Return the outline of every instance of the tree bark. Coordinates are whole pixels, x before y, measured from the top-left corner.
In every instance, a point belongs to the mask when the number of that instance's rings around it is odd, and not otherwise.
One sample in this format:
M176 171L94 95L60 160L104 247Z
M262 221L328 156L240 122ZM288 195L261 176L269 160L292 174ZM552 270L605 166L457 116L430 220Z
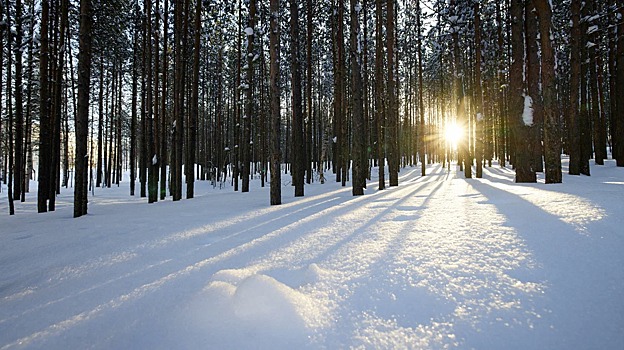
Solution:
M561 158L561 147L560 130L557 109L557 96L555 76L555 60L552 42L552 34L551 30L552 22L552 11L550 4L547 0L533 0L536 8L539 20L541 51L542 49L542 79L544 111L544 138L545 160L545 179L546 183L562 183Z
M50 137L50 107L49 80L48 76L49 72L49 30L49 0L43 0L41 4L40 39L40 58L39 62L40 90L40 121L39 144L38 186L38 213L47 212L47 204L49 195L50 171L50 152L51 146Z
M270 53L270 108L271 112L270 121L271 125L270 130L271 166L270 205L281 205L281 173L280 169L281 163L281 152L280 148L281 134L280 99L280 87L279 83L280 73L279 69L280 43L279 4L279 0L270 0L270 33L269 37Z
M23 148L24 140L23 129L24 125L23 110L23 88L22 84L23 68L22 62L23 30L22 24L23 20L22 11L22 0L15 0L15 24L16 28L15 45L15 92L14 96L15 100L15 112L14 127L15 131L14 146L14 174L13 199L20 199L23 191L22 185L24 176L23 161Z
M481 73L481 61L482 57L481 52L481 29L480 8L479 3L477 0L474 4L474 16L475 38L475 49L474 98L475 106L474 108L476 124L476 140L475 147L476 169L476 178L483 178L483 155L484 151L483 144L484 119L483 100Z
M353 149L352 153L353 163L352 188L352 194L355 196L364 194L364 187L366 179L366 165L363 161L363 154L365 151L365 124L363 112L362 88L360 35L359 14L361 8L356 7L360 5L357 0L350 0L350 49L351 71L352 97L353 139Z
M377 145L379 173L379 190L385 189L385 131L384 90L383 67L384 63L383 56L383 43L382 39L383 23L383 15L382 0L376 0L376 27L375 80L375 120L377 135Z
M292 107L292 122L293 158L292 175L294 187L295 197L299 197L304 195L305 158L305 148L303 134L302 94L301 89L301 77L299 57L300 50L299 39L299 22L298 0L290 0L290 18L291 40L291 55Z
M80 7L79 51L78 74L78 107L75 124L76 136L76 148L75 165L76 169L74 197L74 217L79 217L87 214L88 174L88 151L87 147L88 139L88 122L91 64L91 29L92 25L91 0L80 0Z
M194 198L194 185L195 179L194 170L194 166L196 159L196 153L197 125L199 110L199 62L201 45L200 44L202 26L201 23L201 16L202 8L201 1L197 1L195 9L194 27L195 35L194 40L193 63L192 82L190 108L190 113L188 142L186 175L187 183L187 199Z
M511 30L512 60L510 72L510 118L513 125L514 160L514 166L516 170L516 176L515 181L518 183L532 183L536 182L536 176L535 171L531 166L531 154L528 140L529 138L529 126L524 123L523 116L526 96L524 90L523 68L525 55L523 34L524 32L524 4L518 1L511 1Z
M387 52L387 101L388 105L387 114L387 128L389 132L388 137L388 156L389 186L398 186L399 161L398 138L398 112L397 81L395 75L395 10L396 0L387 0L386 36Z
M568 143L567 147L570 158L569 163L569 175L580 175L581 153L579 122L579 99L580 77L581 64L580 45L581 41L580 20L580 14L581 6L580 1L571 1L570 5L571 19L570 44L570 93L569 110L567 114Z
M247 38L247 55L246 53L247 65L245 89L245 109L243 117L243 130L241 146L242 155L241 156L242 171L241 176L241 192L249 192L250 170L251 160L251 149L252 145L251 132L253 115L255 115L253 105L254 66L255 62L254 42L256 27L256 0L250 0L249 5L249 12L248 25L245 31Z

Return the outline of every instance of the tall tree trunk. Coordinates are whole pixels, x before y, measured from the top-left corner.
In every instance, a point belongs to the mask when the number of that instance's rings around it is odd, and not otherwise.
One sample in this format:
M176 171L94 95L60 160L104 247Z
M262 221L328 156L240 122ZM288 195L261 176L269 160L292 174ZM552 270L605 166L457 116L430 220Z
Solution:
M537 17L533 9L535 8L534 0L530 0L525 9L525 23L526 61L525 68L526 74L525 78L527 82L528 94L532 101L533 123L528 131L529 139L528 138L532 168L535 172L543 172L542 147L542 141L543 115L544 111L542 97L542 93L540 89L541 82L540 77L540 63L538 53L538 24Z
M187 22L184 2L180 1L175 3L175 24L174 28L175 44L175 60L174 103L174 109L173 146L174 148L172 166L172 196L174 201L180 200L182 195L182 171L184 138L184 103L185 91L183 46L184 48L184 23Z
M353 149L352 153L353 163L352 186L352 194L355 196L364 194L364 187L366 180L366 165L363 161L363 154L365 151L365 123L363 111L362 88L360 35L359 14L361 8L358 0L350 0L350 49L351 71L352 99L353 137Z
M250 171L251 159L251 129L252 125L251 121L255 115L253 105L254 66L255 60L254 45L254 40L256 28L256 0L250 0L249 7L249 12L248 25L245 31L247 38L247 65L245 89L245 109L243 118L243 130L241 146L242 156L241 162L242 166L242 171L241 192L249 192Z
M301 77L299 57L299 22L298 0L290 0L291 51L292 95L292 126L293 164L291 172L295 189L295 197L304 196L305 156L305 148L303 134L302 92L301 91Z
M314 153L313 149L314 145L313 138L313 120L312 81L313 72L312 59L312 44L314 32L313 25L313 12L312 0L306 0L306 87L305 91L306 99L306 157L305 161L306 169L306 183L310 184L312 180L312 165L314 157Z
M160 135L159 130L160 125L159 114L160 101L159 96L159 73L160 69L159 58L159 38L160 34L159 21L160 17L157 1L153 12L151 9L151 1L148 16L148 27L151 27L150 33L150 43L153 41L153 46L150 44L148 50L148 67L150 67L150 71L148 79L151 85L153 81L153 91L149 100L152 117L149 118L149 152L150 158L148 170L148 202L153 203L157 202L159 197L158 194L159 188L158 184L160 167L159 140ZM152 12L155 22L151 24Z
M49 80L48 76L49 72L49 17L49 0L43 0L41 4L40 39L40 58L39 62L40 92L40 120L39 143L38 187L38 213L47 212L47 204L49 195L50 171L50 150L51 146L50 137L50 107Z
M91 0L80 0L80 7L79 51L78 74L78 107L75 124L76 135L75 178L74 201L74 217L79 217L87 214L88 174L88 122L90 83L91 65L91 42L92 38L91 31L92 23L91 4Z
M601 56L602 54L599 50L599 43L598 30L590 29L596 25L594 18L601 15L596 7L596 0L591 0L586 2L586 7L591 17L585 21L589 27L587 32L588 40L586 47L589 52L589 61L587 65L589 70L589 84L591 100L591 108L590 108L592 128L592 135L595 163L598 165L604 165L604 161L607 157L606 146L606 125L604 121L604 109L602 105L602 70L604 69Z
M416 4L417 16L417 39L418 61L418 104L419 116L418 139L418 146L421 165L421 176L426 176L426 171L425 134L425 129L423 91L423 73L422 50L422 18L421 20L422 13L420 5L420 0L417 0Z
M536 182L536 175L534 170L531 166L531 154L528 140L529 138L529 128L532 124L532 120L523 120L524 109L531 97L525 96L524 89L523 68L525 55L524 44L524 4L517 1L511 1L511 8L510 12L511 20L511 30L512 60L510 72L510 120L513 124L513 137L515 149L514 164L516 171L516 177L515 181L519 183Z
M389 186L398 186L399 159L398 140L398 86L395 74L395 19L395 12L396 0L387 0L386 36L387 52L387 100L388 106L387 113L388 145L388 153Z
M169 25L168 21L169 9L169 5L168 0L165 0L163 12L164 12L163 37L163 49L162 70L163 74L162 79L161 115L160 162L160 199L163 200L166 198L167 177L167 147L168 141L167 124L167 92L168 70L168 31Z
M24 177L23 161L23 148L24 140L23 129L24 125L23 110L23 88L22 84L23 78L22 52L23 46L23 29L22 24L23 20L22 11L22 0L15 0L15 27L16 32L15 41L15 92L14 96L15 100L15 114L14 127L15 131L14 146L14 176L13 199L21 198L23 190L22 186Z
M137 164L137 122L138 78L139 42L138 44L139 28L139 14L138 5L136 5L134 14L133 39L132 79L131 115L130 134L130 195L134 197L135 191L136 174ZM101 136L101 130L98 140L98 150L101 149L101 144L100 140ZM100 156L98 153L98 161L100 162ZM98 162L98 168L101 166ZM100 98L100 105L101 103L101 96Z
M593 153L590 113L588 108L589 104L588 96L588 64L583 63L590 59L586 43L588 40L587 35L588 25L586 20L580 20L581 43L580 47L581 63L580 109L579 114L580 138L581 150L580 173L584 175L590 176L590 168L589 161L592 157ZM589 17L588 6L581 6L580 18Z
M375 120L377 135L377 146L379 170L379 190L385 189L385 132L384 91L383 68L384 63L383 56L383 44L382 40L383 22L383 15L382 0L376 0L376 27L375 80Z
M581 41L580 20L580 15L581 5L580 1L571 1L570 5L571 17L570 46L570 93L569 110L567 114L568 146L567 146L570 157L569 164L569 175L580 175L581 155L580 133L579 124L579 97L581 61L580 48Z
M555 83L555 60L552 42L552 35L551 31L552 21L552 11L550 4L547 0L533 0L536 8L539 20L541 51L542 49L542 80L544 103L544 137L545 159L545 179L546 183L562 183L561 158L561 148L560 131L557 108L557 93Z
M8 140L8 182L7 180L8 190L7 192L9 208L9 215L13 215L15 214L13 190L13 178L14 156L13 151L14 145L13 106L12 89L13 79L12 75L13 71L12 67L13 63L11 28L11 15L10 17L11 10L9 5L7 2L7 19L6 23L8 30L6 31L7 35L7 49L8 57L6 78L7 84L7 110L8 118L7 122ZM4 6L4 4L0 4L0 8Z
M190 113L188 142L189 146L187 152L187 165L186 169L187 179L187 199L190 199L194 197L194 183L195 179L194 172L194 166L196 159L196 146L195 148L197 133L197 126L199 106L199 67L201 28L201 14L202 8L201 1L196 2L194 25L195 36L194 39L193 66L190 108Z
M271 168L270 205L281 205L281 173L280 169L281 163L281 152L280 148L281 136L280 97L280 87L279 82L280 74L279 70L280 42L279 5L279 0L270 0L270 32L269 36L270 58L270 108L271 112L270 121L271 126L270 128Z
M481 75L481 23L479 2L477 0L474 4L474 16L475 38L475 51L474 100L475 104L474 108L476 124L476 142L475 147L476 169L476 178L483 178L483 159L484 147L483 143L484 121L483 99Z

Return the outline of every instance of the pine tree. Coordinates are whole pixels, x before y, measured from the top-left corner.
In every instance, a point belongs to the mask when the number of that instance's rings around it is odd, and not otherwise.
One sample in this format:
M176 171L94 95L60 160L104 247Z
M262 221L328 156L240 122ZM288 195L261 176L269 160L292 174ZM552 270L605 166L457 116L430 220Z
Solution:
M80 29L79 33L80 43L78 70L78 107L75 124L76 136L76 154L75 158L76 170L74 197L74 217L79 217L87 214L88 174L88 158L87 154L89 101L91 70L91 31L92 25L91 0L80 0Z

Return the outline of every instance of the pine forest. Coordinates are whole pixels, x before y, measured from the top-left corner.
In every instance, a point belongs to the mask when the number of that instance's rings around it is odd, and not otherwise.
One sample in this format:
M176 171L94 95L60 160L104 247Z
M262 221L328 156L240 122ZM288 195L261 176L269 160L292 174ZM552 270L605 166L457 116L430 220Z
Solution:
M562 182L562 156L569 157L568 174L590 176L590 159L598 166L613 158L619 167L624 166L624 7L620 0L348 0L2 0L0 8L0 174L11 215L16 212L14 203L36 195L38 212L54 211L56 195L64 191L74 192L74 218L87 214L89 193L98 187L121 186L150 203L194 198L197 181L240 192L250 192L250 181L270 186L270 205L281 205L282 191L292 189L296 197L304 196L307 183L335 181L352 188L353 196L362 195L374 167L379 169L379 190L399 185L399 173L407 167L418 167L424 177L427 163L458 167L466 178L482 178L484 167L513 166L516 183L534 183L541 172L547 184Z

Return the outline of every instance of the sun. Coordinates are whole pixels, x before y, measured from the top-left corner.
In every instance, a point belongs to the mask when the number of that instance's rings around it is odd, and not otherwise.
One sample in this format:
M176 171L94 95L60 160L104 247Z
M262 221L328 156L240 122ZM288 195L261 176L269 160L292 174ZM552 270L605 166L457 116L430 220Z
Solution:
M455 149L456 149L458 144L461 140L463 136L463 129L458 125L454 122L453 122L446 124L445 135L445 140Z

